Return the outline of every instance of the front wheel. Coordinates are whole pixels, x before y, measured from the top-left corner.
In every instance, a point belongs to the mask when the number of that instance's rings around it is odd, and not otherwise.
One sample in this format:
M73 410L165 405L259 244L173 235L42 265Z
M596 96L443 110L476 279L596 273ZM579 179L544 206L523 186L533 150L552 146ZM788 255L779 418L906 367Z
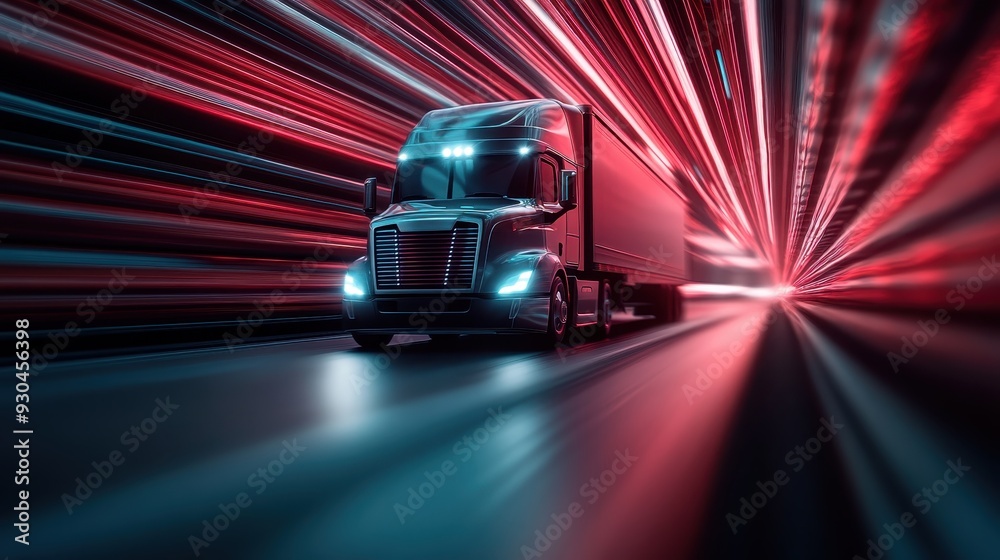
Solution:
M367 351L371 351L376 350L389 344L394 335L390 334L368 334L352 333L352 336L356 343L363 349Z
M569 302L565 283L561 277L557 276L552 283L550 291L550 295L548 325L545 341L548 345L554 346L560 344L564 339L567 330L570 311Z

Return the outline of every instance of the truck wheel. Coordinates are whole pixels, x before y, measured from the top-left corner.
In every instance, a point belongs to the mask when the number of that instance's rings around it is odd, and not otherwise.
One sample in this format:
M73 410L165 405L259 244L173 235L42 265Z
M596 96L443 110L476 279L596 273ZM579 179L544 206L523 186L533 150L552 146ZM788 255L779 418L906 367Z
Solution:
M600 293L600 299L598 302L598 306L596 332L596 338L605 338L610 336L612 318L611 320L612 309L615 304L613 297L610 283L606 280L601 282Z
M384 345L388 345L394 336L390 334L368 334L352 333L352 336L357 344L363 349L368 351L380 349Z
M550 291L550 305L548 323L548 328L545 339L546 343L553 346L560 344L564 338L568 327L569 309L569 303L565 284L561 277L557 276L553 281Z

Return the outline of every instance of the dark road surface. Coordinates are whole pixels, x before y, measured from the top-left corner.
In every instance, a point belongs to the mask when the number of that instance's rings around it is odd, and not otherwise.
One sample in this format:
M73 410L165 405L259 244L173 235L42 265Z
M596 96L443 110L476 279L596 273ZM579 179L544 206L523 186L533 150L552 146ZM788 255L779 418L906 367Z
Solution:
M554 352L508 349L504 338L464 338L452 346L433 345L424 337L397 337L387 353L364 354L346 337L159 354L55 362L32 380L31 493L31 547L14 546L12 526L5 553L11 558L689 558L878 558L870 544L891 546L887 558L996 558L1000 550L998 326L966 325L957 320L942 326L897 372L885 357L916 331L922 315L900 316L798 303L745 300L691 302L685 322L664 326L637 319L617 324L612 339Z

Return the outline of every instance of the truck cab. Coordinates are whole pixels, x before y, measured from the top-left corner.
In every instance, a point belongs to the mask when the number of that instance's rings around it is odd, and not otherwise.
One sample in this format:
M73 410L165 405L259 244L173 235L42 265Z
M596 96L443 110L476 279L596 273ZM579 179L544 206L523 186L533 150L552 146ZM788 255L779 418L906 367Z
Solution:
M577 107L548 99L471 105L427 112L413 130L400 150L388 208L378 212L376 179L366 180L364 210L370 217L367 254L350 265L344 280L344 326L364 349L386 345L395 333L420 333L439 339L474 333L533 333L550 344L562 343L569 326L594 325L599 332L610 328L611 307L615 302L609 280L587 275L588 258L585 210L580 203L581 178L586 176L585 106Z

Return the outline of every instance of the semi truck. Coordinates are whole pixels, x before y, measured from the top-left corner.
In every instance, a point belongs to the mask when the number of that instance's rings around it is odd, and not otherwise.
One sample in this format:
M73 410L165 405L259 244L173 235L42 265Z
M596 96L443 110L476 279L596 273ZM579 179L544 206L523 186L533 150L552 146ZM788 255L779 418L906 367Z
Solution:
M432 110L417 123L400 150L387 208L378 212L378 181L371 177L364 182L364 212L370 219L366 255L349 265L343 284L343 316L345 328L363 349L383 348L398 333L428 334L433 341L450 340L467 333L521 333L555 346L563 343L571 329L598 338L610 334L613 310L632 308L636 314L652 315L663 321L678 321L683 311L680 287L687 276L685 237L685 198L589 105L572 105L548 99L477 104Z

